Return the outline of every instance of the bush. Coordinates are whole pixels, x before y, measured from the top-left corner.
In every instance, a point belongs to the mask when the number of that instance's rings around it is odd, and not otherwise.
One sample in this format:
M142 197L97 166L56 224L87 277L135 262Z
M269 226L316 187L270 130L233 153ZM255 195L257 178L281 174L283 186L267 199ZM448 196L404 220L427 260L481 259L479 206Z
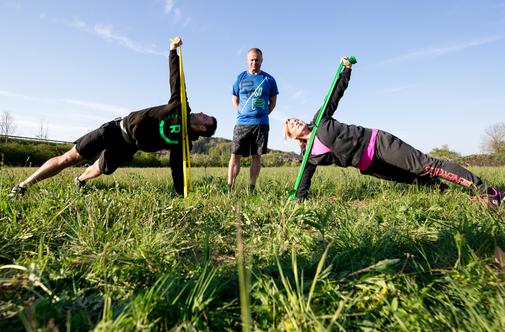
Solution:
M45 143L39 143L24 141L9 141L7 142L0 143L0 154L2 163L9 166L40 166L47 160L55 156L60 155L69 150L73 146L67 144Z
M140 151L135 154L133 161L127 166L136 167L159 167L168 166L168 157L160 155L159 156L155 155L157 154Z
M477 154L475 155L471 155L463 157L462 160L463 163L472 166L489 166L494 167L501 166L505 166L505 154Z

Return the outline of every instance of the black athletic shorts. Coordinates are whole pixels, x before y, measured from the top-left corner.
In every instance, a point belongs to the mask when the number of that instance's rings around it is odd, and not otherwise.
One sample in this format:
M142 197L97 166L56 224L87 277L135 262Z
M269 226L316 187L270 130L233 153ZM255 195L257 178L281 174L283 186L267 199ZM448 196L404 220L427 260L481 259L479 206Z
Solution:
M259 155L266 154L267 150L269 126L268 124L264 125L237 125L234 127L233 138L232 144L231 153L239 155L246 157L252 155Z
M103 174L109 175L113 173L119 166L132 160L134 155L138 149L134 146L126 142L124 138L118 121L116 120L104 124L99 128L81 137L75 142L77 152L87 160L92 160L99 157L99 167Z

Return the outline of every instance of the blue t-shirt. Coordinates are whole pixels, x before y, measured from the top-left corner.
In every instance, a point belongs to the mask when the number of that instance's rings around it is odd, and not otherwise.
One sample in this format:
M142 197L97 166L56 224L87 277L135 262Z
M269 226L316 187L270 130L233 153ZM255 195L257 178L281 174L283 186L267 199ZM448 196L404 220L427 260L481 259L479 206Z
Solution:
M267 73L262 71L256 75L251 75L247 70L238 75L237 79L234 84L232 94L239 98L239 103L237 120L237 124L242 125L247 125L268 124L269 106L270 97L278 95L278 89L275 79Z

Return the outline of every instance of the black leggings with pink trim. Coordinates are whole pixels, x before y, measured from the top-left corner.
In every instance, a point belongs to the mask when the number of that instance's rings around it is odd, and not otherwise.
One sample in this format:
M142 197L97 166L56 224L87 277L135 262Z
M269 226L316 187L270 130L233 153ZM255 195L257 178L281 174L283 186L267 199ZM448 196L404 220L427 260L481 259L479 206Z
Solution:
M400 139L393 135L384 131L379 131L377 138L374 157L370 166L360 173L374 176L383 179L404 183L412 184L417 183L423 185L440 185L440 178L469 188L477 189L481 195L489 193L487 192L493 188L488 188L487 184L474 174L468 170L461 166L452 162L431 157L414 148Z

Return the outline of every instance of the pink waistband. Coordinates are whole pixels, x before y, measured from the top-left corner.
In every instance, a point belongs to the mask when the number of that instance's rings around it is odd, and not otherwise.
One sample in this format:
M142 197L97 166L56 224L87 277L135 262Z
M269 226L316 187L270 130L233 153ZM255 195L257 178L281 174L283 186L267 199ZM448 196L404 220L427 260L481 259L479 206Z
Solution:
M317 134L314 139L313 144L310 155L319 155L331 152L331 149L325 145L318 139Z
M375 150L375 146L378 132L378 129L373 129L372 132L372 136L371 134L370 140L365 150L364 150L359 162L356 167L361 171L363 171L367 169L370 165L373 159L374 154Z

